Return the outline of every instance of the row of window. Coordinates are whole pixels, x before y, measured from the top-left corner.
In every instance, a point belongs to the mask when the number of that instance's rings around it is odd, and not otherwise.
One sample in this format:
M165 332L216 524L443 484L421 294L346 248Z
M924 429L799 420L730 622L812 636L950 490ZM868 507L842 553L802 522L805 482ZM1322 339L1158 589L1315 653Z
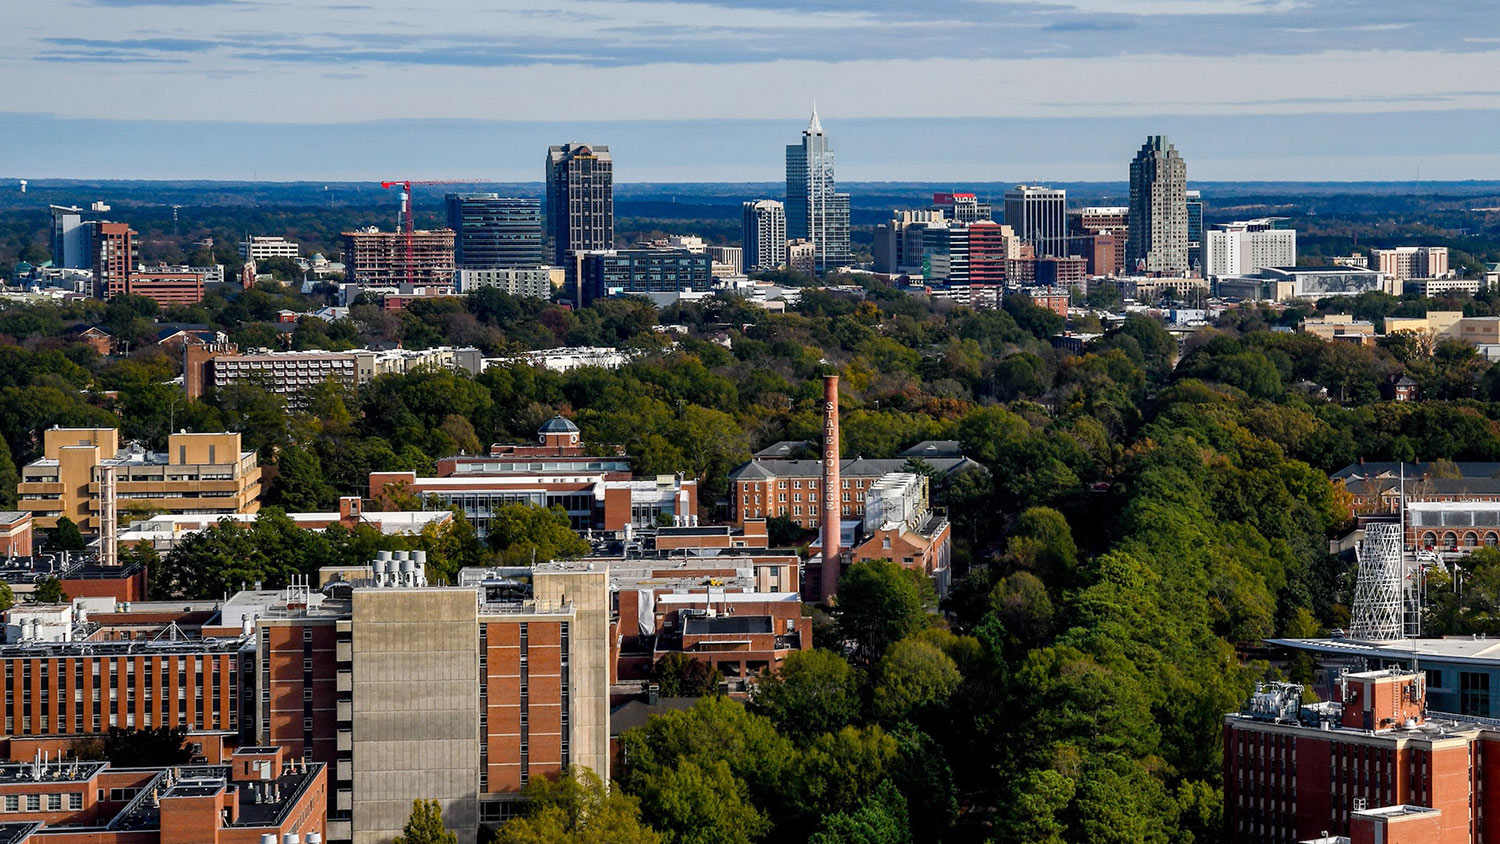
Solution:
M21 812L23 803L25 812L41 812L45 801L46 811L63 811L65 799L68 811L80 811L83 807L83 795L79 792L70 792L65 795L61 793L20 795L16 794L4 795L3 811L7 813Z

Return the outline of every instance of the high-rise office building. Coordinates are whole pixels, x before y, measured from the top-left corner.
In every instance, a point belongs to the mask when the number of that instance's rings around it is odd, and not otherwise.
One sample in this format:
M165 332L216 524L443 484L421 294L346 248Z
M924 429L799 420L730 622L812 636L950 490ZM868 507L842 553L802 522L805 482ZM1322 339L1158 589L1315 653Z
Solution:
M1448 247L1417 247L1407 246L1388 249L1376 249L1372 251L1376 267L1381 272L1395 280L1402 281L1414 278L1440 278L1449 274Z
M55 267L69 269L91 269L93 261L90 224L82 222L82 209L76 207L52 205L51 243L52 260Z
M1066 194L1064 190L1032 185L1018 185L1004 194L1004 221L1022 241L1033 246L1037 257L1052 256L1066 256L1068 252L1068 240L1066 206Z
M614 243L612 160L608 146L568 143L549 147L546 176L547 194L546 204L547 234L552 242L552 263L562 266L569 265L568 254L577 252L613 249Z
M849 194L835 193L834 156L815 109L800 143L786 146L787 238L810 240L813 244L815 270L820 273L847 263L849 259Z
M1127 272L1141 272L1180 276L1188 270L1188 218L1186 196L1186 163L1165 135L1149 136L1130 165L1130 213L1127 252Z
M893 274L921 272L922 267L924 230L929 226L941 225L948 219L941 209L927 210L895 210L888 222L877 225L874 236L873 258L876 272Z
M1197 269L1201 272L1204 265L1204 235L1203 204L1200 191L1189 190L1185 192L1187 217L1188 255L1188 264L1190 268Z
M494 193L453 193L446 196L449 227L455 231L455 260L459 269L490 269L540 266L545 263L540 200L533 198L502 197Z
M743 202L743 220L742 239L744 267L746 271L775 269L786 264L787 220L785 206L779 201L767 199Z
M990 220L992 216L992 205L979 202L975 193L934 193L933 198L933 210L942 211L947 219L965 223L971 223Z

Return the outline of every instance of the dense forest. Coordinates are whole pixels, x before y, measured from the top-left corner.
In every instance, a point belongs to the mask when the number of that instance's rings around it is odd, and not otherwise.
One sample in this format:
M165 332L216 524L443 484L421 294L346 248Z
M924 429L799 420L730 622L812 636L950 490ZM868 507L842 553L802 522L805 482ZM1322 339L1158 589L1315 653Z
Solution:
M160 315L148 301L7 307L0 315L0 417L7 448L0 451L0 507L13 501L17 467L39 455L41 432L51 425L118 425L125 436L160 446L169 430L239 430L267 467L269 512L254 531L210 533L157 561L159 592L182 595L258 579L271 586L330 561L366 556L378 538L334 533L302 536L275 512L331 506L337 494L361 494L371 469L430 470L436 458L500 441L525 441L553 413L574 418L593 447L624 446L645 474L682 471L702 482L704 516L723 517L727 472L771 440L816 438L822 374L841 374L844 454L886 458L924 438L952 438L989 470L952 477L935 492L955 523L960 582L940 603L925 582L885 562L862 564L847 572L836 608L816 614L818 650L796 656L746 702L711 697L628 735L619 789L606 796L587 780L536 785L533 815L500 831L502 841L551 841L558 827L578 841L761 842L1207 842L1217 840L1221 813L1220 722L1273 667L1236 656L1263 636L1312 634L1347 624L1351 572L1327 547L1348 526L1349 499L1326 475L1355 459L1500 459L1500 372L1467 346L1442 342L1430 353L1398 336L1368 348L1275 329L1310 311L1240 310L1180 343L1149 315L1131 315L1074 355L1050 346L1063 320L1017 295L991 312L948 307L872 283L857 296L810 290L790 313L771 314L729 297L657 311L641 300L612 300L580 311L494 294L419 304L397 316L358 306L346 322L302 318L288 337L291 346L337 348L389 337L413 345L476 343L495 353L584 342L636 347L642 355L620 370L583 369L561 374L513 363L472 376L439 370L381 377L351 393L326 384L311 391L301 411L256 386L237 386L188 403L171 382L181 365L148 341L156 317L218 323L240 342L280 339L269 323L276 309L316 304L276 286ZM547 519L515 512L513 531L486 549L464 527L414 540L447 569L492 557L519 543L576 554ZM1482 630L1497 624L1496 609L1469 593L1436 602L1447 630ZM104 358L66 336L68 325L97 322L138 341L128 357ZM1329 304L1376 320L1441 304L1373 295ZM1402 373L1418 381L1424 401L1394 404L1384 391ZM1500 582L1500 566L1481 554L1475 573ZM1492 314L1494 301L1466 302L1465 308Z

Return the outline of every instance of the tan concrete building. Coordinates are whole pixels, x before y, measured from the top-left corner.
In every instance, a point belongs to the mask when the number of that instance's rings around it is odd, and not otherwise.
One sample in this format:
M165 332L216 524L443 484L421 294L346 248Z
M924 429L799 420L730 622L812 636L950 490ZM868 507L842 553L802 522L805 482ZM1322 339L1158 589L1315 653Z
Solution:
M1374 324L1367 320L1360 320L1349 314L1329 314L1305 319L1298 326L1298 332L1312 335L1327 340L1351 336L1366 337L1373 341L1375 330Z
M1460 324L1464 319L1463 311L1430 311L1422 317L1385 317L1385 333L1388 335L1403 331L1434 339L1457 338L1461 336Z
M135 443L121 447L117 428L53 428L45 431L43 457L22 468L18 509L31 512L38 528L54 528L60 516L67 516L88 534L99 531L99 468L106 466L116 468L118 512L136 508L186 514L225 514L258 512L261 489L261 471L254 451L242 451L240 433L180 433L169 435L167 452L149 452Z

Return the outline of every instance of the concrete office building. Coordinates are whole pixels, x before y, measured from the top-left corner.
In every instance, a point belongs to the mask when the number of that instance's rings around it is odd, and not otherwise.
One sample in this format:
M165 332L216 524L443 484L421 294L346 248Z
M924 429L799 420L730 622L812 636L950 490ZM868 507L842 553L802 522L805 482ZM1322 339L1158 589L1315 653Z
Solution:
M543 299L550 299L556 289L561 286L564 269L546 266L478 269L460 268L456 275L457 293L468 294L483 288L492 287L514 296L526 296Z
M1279 218L1263 218L1254 220L1215 224L1203 235L1203 261L1200 273L1206 278L1247 275L1265 267L1296 267L1296 230L1282 227L1283 220Z
M1449 256L1447 247L1424 247L1408 246L1388 249L1373 249L1372 254L1378 270L1396 281L1405 281L1411 279L1434 279L1446 277L1449 273Z
M787 241L787 266L790 270L808 275L814 275L816 271L816 257L814 244L810 240L800 239L792 239Z
M446 826L469 844L477 840L480 824L493 825L518 812L520 791L532 777L554 775L570 764L582 765L609 779L608 702L611 664L608 572L586 565L540 564L532 569L530 594L513 590L514 582L464 577L469 586L428 587L419 558L383 554L369 566L323 570L324 590L294 587L282 592L241 592L223 607L224 628L255 627L254 673L262 681L255 717L256 740L332 765L329 842L383 844L402 830L415 794L440 801Z
M1317 299L1335 296L1353 296L1372 291L1393 293L1399 290L1399 283L1391 280L1379 271L1342 266L1310 267L1263 267L1247 275L1219 277L1215 285L1217 294L1222 297L1254 301L1288 302L1297 299Z
M706 252L696 252L686 249L659 248L590 251L575 254L577 287L581 304L587 305L600 298L624 295L646 295L661 304L669 304L684 292L704 292L712 290L714 282L712 259Z
M742 247L718 246L709 246L705 249L712 261L712 273L715 278L725 278L738 277L744 275L744 253Z
M785 206L779 201L768 199L743 202L742 211L742 237L743 259L746 270L774 270L786 265L787 218Z
M131 273L126 285L126 292L152 299L164 308L180 304L194 304L202 301L205 287L205 277L202 271L186 268L161 268L138 268Z
M1186 164L1166 136L1149 136L1129 166L1130 197L1126 272L1172 275L1182 275L1188 271L1188 218L1186 200Z
M248 261L256 262L271 258L285 258L295 260L300 257L300 245L281 236L256 236L249 237L240 244L240 255Z
M1018 185L1006 191L1004 198L1004 222L1011 227L1020 240L1032 246L1037 257L1064 257L1069 254L1066 206L1066 194L1064 190L1032 185Z
M409 279L406 255L407 240L404 232L384 232L371 227L363 230L342 233L347 284L365 287L395 287L408 282L418 285L452 285L454 273L454 232L448 229L413 231L411 238L411 265Z
M58 518L66 515L86 533L99 532L101 507L99 468L108 467L116 470L118 510L138 508L178 513L232 514L258 511L262 474L254 451L241 451L240 433L170 433L166 452L148 452L135 443L121 448L118 429L53 428L44 431L43 457L22 467L18 508L32 513L38 528L55 528Z
M786 197L787 237L793 240L805 239L811 241L814 251L814 269L820 274L849 263L849 195L836 192L834 173L834 154L815 109L800 143L786 146Z
M455 262L459 269L534 268L545 264L543 236L541 200L533 198L502 197L494 193L451 193L446 196L446 206L449 228L455 232Z
M1128 237L1130 210L1128 206L1097 206L1083 208L1070 213L1070 232L1086 258L1091 258L1090 274L1106 276L1118 275L1126 270L1126 249Z
M552 245L552 264L559 266L572 266L571 254L587 251L612 249L614 244L613 183L612 160L608 146L577 143L549 146L546 168L546 233Z
M889 221L877 225L874 236L873 256L875 272L890 274L920 274L923 270L924 241L926 227L944 224L948 219L941 210L896 210Z

